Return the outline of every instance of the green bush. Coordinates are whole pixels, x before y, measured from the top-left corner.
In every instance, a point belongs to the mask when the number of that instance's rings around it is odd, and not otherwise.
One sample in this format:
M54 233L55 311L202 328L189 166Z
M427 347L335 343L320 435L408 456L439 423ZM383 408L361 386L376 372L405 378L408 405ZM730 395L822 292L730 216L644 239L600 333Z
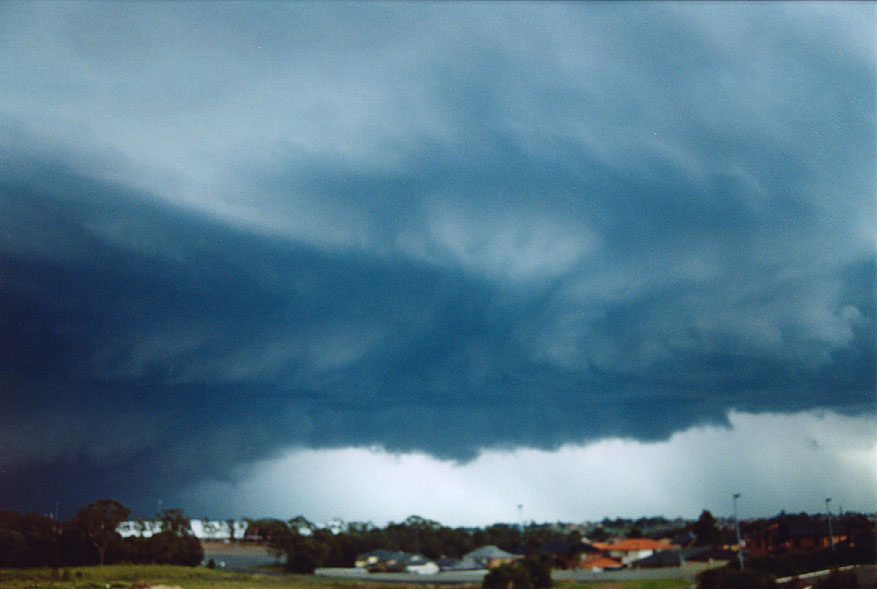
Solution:
M829 569L852 564L863 564L869 562L868 555L861 551L842 546L833 551L829 548L815 551L798 551L775 555L760 555L747 558L744 568L779 577L791 576L814 571ZM730 568L738 569L739 565L735 560L729 564Z
M530 576L533 586L537 589L546 589L553 586L551 575L552 556L544 554L539 556L534 556L528 557L521 562L521 566L525 568Z
M527 568L522 563L510 563L493 568L483 579L481 589L535 589L532 578Z
M312 574L316 568L322 566L329 553L328 547L323 543L319 541L308 537L298 536L288 544L286 551L286 559L285 568L291 572L301 574Z
M768 589L777 587L773 577L756 571L748 570L741 571L730 568L725 567L703 571L697 577L697 589Z
M524 560L499 566L491 570L484 578L482 584L482 589L547 589L553 586L551 575L551 557L546 555L528 557Z

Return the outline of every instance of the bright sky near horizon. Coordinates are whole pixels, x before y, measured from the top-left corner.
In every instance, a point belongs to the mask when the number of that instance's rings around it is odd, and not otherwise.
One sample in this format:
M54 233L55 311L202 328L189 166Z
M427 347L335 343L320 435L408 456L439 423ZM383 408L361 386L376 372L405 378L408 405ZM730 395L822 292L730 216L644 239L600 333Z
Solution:
M821 510L825 496L853 511L877 510L877 298L877 139L877 5L870 3L395 3L333 2L157 3L27 2L0 5L0 508L49 513L59 501L63 517L99 497L114 497L145 516L161 502L196 517L267 516L388 522L416 514L453 526L516 520L518 503L534 521L578 521L612 516L730 514L731 493L740 492L743 516Z

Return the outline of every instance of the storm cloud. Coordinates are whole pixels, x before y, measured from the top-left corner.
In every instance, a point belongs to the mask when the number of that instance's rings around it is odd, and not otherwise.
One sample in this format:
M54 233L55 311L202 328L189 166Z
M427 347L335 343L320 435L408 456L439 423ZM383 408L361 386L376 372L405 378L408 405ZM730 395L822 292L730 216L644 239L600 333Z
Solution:
M875 6L867 4L358 4L168 4L12 3L0 8L0 173L0 495L3 503L37 510L63 496L68 506L111 494L144 511L158 495L215 480L231 485L247 465L298 449L376 448L466 463L491 450L550 450L612 438L655 443L696 426L730 427L730 411L781 414L819 409L873 420L875 380Z

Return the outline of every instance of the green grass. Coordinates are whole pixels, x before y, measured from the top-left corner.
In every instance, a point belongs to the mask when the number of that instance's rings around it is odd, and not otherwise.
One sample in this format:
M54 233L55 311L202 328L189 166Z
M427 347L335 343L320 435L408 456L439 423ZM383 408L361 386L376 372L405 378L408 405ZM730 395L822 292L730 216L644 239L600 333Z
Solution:
M173 586L179 585L185 589L198 589L212 587L228 589L262 588L269 589L331 589L341 584L311 577L294 575L274 576L242 573L198 567L188 567L165 565L110 565L102 567L72 567L55 571L47 568L37 569L0 569L0 589L23 589L27 588L54 589L105 589L109 585L110 589L130 589L135 582L153 585L159 584Z
M102 567L72 567L53 570L48 568L36 569L0 569L0 589L107 589L131 589L132 584L179 586L183 589L426 589L436 586L423 585L392 584L354 580L340 580L309 576L289 575L252 574L201 567L188 567L165 565L109 565ZM557 584L557 589L678 589L692 585L689 581L678 579L653 579L647 580L578 583L574 582L564 582ZM464 589L477 589L478 585L469 585Z
M679 589L692 586L692 582L681 578L672 578L668 579L654 579L615 581L562 582L554 584L560 589Z
M675 579L655 579L628 581L624 582L624 589L676 589L682 587L687 587L691 585L691 582L680 578Z

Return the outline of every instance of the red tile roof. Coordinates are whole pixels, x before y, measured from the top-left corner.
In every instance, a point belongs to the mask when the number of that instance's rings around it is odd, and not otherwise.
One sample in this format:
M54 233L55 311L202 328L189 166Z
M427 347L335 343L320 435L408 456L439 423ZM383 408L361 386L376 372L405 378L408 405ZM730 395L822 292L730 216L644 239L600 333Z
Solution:
M676 548L674 545L645 538L629 538L611 544L605 547L604 550L625 552L647 550L664 550Z
M581 565L582 568L589 569L600 568L602 569L609 568L622 567L622 562L602 556L596 556L584 560Z

